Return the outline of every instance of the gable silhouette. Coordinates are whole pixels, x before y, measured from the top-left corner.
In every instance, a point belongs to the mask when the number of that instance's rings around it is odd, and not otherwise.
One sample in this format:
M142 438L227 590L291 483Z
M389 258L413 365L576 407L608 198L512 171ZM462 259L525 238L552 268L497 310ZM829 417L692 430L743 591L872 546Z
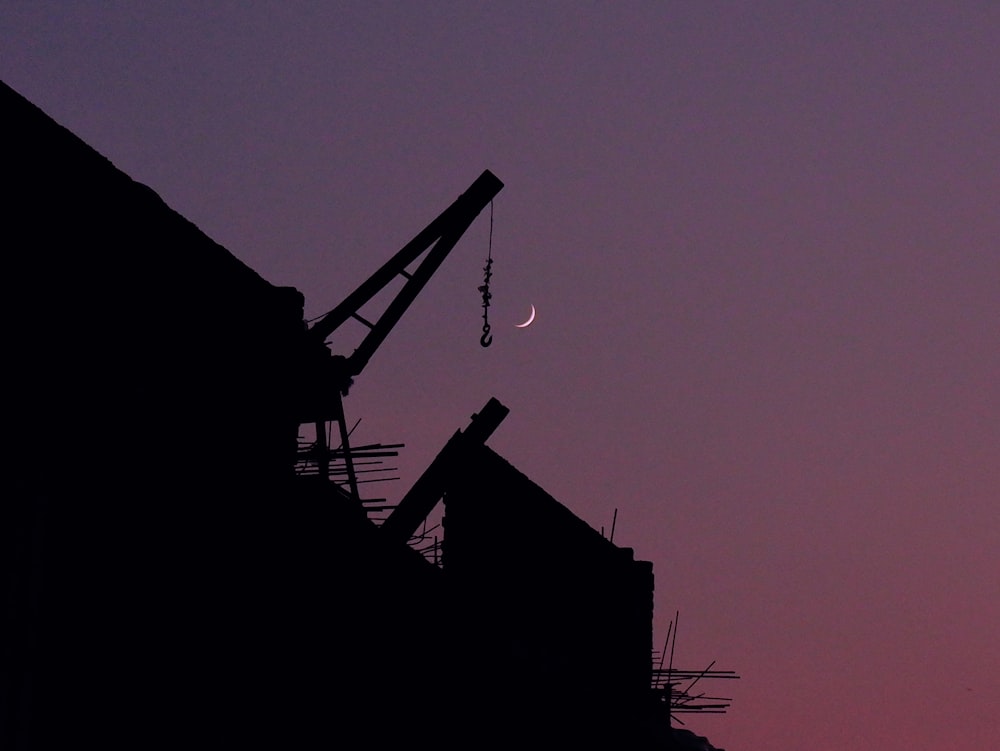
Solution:
M306 334L301 293L266 281L166 204L6 85L0 84L4 147L7 366L11 408L4 425L8 472L2 531L8 635L4 645L2 745L12 749L185 747L302 748L404 745L410 748L478 747L533 739L552 743L646 747L657 733L650 705L653 567L609 542L486 446L474 422L445 447L400 508L382 530L335 482L295 475L298 421L324 355ZM407 537L440 498L447 522L441 566L408 546Z

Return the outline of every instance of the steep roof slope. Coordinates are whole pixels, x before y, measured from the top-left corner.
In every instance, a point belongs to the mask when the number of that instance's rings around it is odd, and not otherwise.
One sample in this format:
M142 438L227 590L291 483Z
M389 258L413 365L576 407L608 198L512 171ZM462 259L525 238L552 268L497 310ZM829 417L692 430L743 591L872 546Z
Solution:
M265 549L277 490L291 473L295 448L294 391L301 359L302 299L298 291L274 287L166 205L152 190L133 180L10 88L0 83L3 171L4 351L9 399L1 431L5 448L4 497L0 530L11 638L5 645L4 729L45 748L86 736L106 746L117 731L120 742L178 690L178 666L206 657L236 616L225 613L235 591L248 591L246 563Z

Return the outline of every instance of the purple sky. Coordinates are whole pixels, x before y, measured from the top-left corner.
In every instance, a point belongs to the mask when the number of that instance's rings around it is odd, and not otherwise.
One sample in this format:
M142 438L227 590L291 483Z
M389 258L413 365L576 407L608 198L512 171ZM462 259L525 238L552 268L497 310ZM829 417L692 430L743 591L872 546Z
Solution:
M744 678L714 688L736 700L728 716L693 718L689 726L729 749L1000 748L1000 361L1000 5L989 2L789 2L467 3L204 3L7 2L0 5L0 76L274 283L301 288L311 317L329 310L488 168L507 184L495 203L492 348L480 349L480 285L489 224L481 216L360 376L345 405L362 441L405 442L400 481L377 489L397 500L455 429L494 395L513 410L489 444L596 529L618 516L615 540L655 563L657 643L675 609L682 611L678 655L683 667L735 668ZM539 311L533 327L515 329L533 303Z

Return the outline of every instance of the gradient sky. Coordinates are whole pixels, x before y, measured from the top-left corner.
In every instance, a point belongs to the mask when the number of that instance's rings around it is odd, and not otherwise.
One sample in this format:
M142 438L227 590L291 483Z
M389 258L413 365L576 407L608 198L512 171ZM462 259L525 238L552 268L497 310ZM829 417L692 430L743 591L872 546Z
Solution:
M302 289L310 317L328 311L489 167L507 185L495 201L492 348L481 349L479 294L489 218L480 217L361 375L345 405L362 441L405 442L400 481L374 489L397 500L453 432L494 395L513 410L489 444L596 529L618 517L615 540L655 563L657 643L675 609L682 611L677 656L684 667L737 669L743 680L716 688L735 702L728 716L691 718L688 725L728 749L1000 748L1000 211L1000 4L989 2L352 2L11 2L0 4L0 77L273 282ZM533 327L515 329L533 303L539 311ZM39 289L39 305L60 305Z

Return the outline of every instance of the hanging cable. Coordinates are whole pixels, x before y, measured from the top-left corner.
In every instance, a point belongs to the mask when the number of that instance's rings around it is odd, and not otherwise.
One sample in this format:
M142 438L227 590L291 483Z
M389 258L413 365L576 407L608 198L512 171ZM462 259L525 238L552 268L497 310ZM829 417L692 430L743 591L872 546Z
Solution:
M492 342L491 327L488 320L488 311L492 295L490 291L490 282L492 275L492 266L493 262L492 255L493 215L493 202L491 199L490 206L490 221L488 251L488 257L485 265L483 269L484 273L484 282L478 289L482 296L483 321L482 332L480 343L482 347L489 347Z

